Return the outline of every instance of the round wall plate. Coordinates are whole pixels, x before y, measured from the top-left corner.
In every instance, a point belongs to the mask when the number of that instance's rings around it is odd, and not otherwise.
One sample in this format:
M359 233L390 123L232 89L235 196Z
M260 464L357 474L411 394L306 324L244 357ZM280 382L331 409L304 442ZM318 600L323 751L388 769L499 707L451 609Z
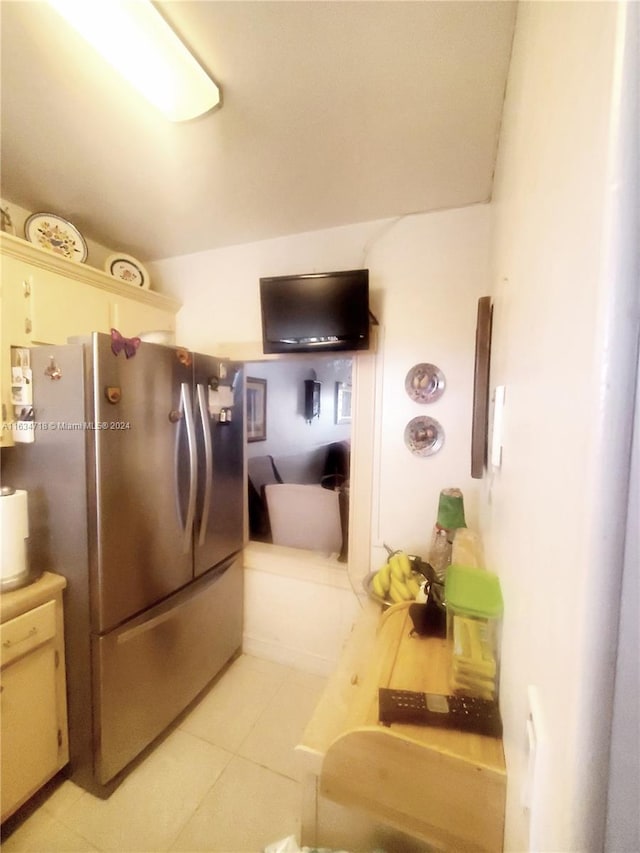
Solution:
M445 391L446 381L443 372L435 365L428 363L421 363L412 367L408 372L405 379L405 390L411 399L419 403L431 403L439 399Z
M404 439L407 448L415 455L423 457L433 455L440 450L444 442L444 431L440 423L435 419L425 416L419 416L412 419L405 428Z
M87 245L82 235L74 225L56 214L44 213L32 213L27 219L24 226L25 238L31 243L75 262L83 263L87 259L88 253Z
M147 271L140 261L133 257L122 253L110 255L105 262L105 270L117 279L142 289L150 289L150 279Z

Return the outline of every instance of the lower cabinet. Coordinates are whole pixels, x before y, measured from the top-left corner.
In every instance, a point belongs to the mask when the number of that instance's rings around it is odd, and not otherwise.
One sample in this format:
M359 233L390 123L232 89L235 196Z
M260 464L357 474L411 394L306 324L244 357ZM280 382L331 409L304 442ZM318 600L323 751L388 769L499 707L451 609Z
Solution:
M46 573L37 581L25 588L2 594L0 696L1 732L2 746L0 779L1 817L3 821L12 814L69 761L68 746L62 596L66 581L59 576Z

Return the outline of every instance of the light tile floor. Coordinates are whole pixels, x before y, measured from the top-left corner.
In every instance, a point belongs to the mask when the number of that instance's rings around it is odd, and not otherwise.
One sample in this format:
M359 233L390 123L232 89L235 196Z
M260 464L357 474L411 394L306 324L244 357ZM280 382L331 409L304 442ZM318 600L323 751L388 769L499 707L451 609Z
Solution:
M301 788L301 757L294 749L325 685L325 679L279 664L244 655L237 659L177 728L125 779L108 800L98 799L66 779L2 842L3 853L71 853L75 851L116 851L120 853L155 853L159 851L221 851L225 853L259 853L270 843L292 835L300 840Z

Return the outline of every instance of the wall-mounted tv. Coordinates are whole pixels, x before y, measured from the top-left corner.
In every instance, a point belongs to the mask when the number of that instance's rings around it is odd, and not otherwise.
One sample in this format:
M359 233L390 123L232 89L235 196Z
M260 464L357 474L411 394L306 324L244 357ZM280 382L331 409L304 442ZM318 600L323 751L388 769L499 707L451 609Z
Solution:
M264 353L330 352L368 349L370 321L369 302L369 271L365 269L259 278Z

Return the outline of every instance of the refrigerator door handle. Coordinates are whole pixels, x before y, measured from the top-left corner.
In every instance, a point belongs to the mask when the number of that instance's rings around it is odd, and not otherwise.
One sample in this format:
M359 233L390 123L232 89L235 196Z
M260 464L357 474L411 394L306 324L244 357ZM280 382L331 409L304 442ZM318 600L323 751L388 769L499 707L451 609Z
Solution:
M208 574L206 579L201 579L200 583L194 587L188 587L169 600L153 609L153 615L143 616L135 620L133 626L114 632L112 636L115 636L117 645L122 645L145 633L150 631L179 614L181 610L191 605L194 600L198 598L203 591L210 588L212 584L217 583L234 564L236 557L232 557Z
M190 477L189 482L189 493L183 540L183 552L186 553L190 550L193 524L194 523L197 487L197 457L195 423L191 404L189 384L181 382L180 407L183 412L186 425L187 441L188 445Z
M199 547L204 544L206 535L210 510L212 486L213 464L213 450L211 433L209 419L206 390L204 384L197 384L197 399L203 433L203 437L205 457L205 483L203 503L198 541Z

